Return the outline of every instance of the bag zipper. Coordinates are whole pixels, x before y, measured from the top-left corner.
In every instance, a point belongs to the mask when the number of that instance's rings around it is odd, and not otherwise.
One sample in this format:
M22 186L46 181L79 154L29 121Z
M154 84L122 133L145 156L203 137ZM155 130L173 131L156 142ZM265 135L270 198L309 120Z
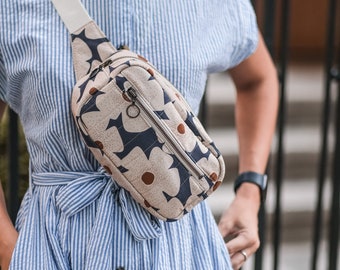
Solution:
M163 123L161 122L147 103L142 95L138 95L135 89L131 87L131 88L127 89L126 91L131 100L132 104L127 107L127 113L129 117L129 110L135 106L135 111L140 111L139 108L143 111L151 122L150 124L159 131L158 135L161 135L162 139L167 143L167 145L173 153L177 153L179 159L182 164L185 164L186 169L188 169L192 175L198 179L204 178L204 174L193 161L184 151L182 147L172 135L172 131ZM136 118L139 114L137 116L134 114L130 118Z
M113 60L109 58L109 59L104 62L98 66L98 67L93 70L92 71L89 76L89 79L92 79L94 77L101 71L106 67L112 63L113 63Z
M132 55L127 55L116 57L116 54L120 53L122 51L117 51L108 58L102 63L98 66L92 70L89 76L90 80L91 79L94 77L101 71L106 67L113 63L113 62L117 62L117 61L125 58L130 59L139 59L138 56ZM150 63L147 64L150 65Z

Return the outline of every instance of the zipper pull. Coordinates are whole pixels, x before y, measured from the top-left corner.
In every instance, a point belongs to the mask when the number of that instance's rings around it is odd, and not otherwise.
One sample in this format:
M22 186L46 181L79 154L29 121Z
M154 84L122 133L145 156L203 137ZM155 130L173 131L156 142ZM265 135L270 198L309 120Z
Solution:
M110 59L109 59L100 65L102 69L103 68L104 68L111 64L112 64L113 61Z
M89 77L89 79L93 79L101 70L102 68L100 65L98 68L94 69L91 73Z
M140 112L140 111L139 107L135 104L137 99L137 95L136 90L131 87L126 91L131 100L132 104L129 105L126 109L126 111L127 115L131 118L135 118L139 116Z
M108 59L108 60L101 64L95 69L92 71L89 77L91 79L97 75L100 71L103 71L101 70L109 65L113 62L111 59Z
M127 92L132 102L135 103L136 99L137 99L137 95L136 90L131 87L127 90Z

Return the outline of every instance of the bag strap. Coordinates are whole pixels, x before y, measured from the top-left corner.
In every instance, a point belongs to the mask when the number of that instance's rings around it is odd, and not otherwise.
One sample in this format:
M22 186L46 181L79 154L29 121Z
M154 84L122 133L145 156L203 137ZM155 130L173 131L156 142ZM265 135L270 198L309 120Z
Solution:
M89 15L87 11L79 0L50 0L53 4L59 15L63 21L66 27L71 34L82 28L87 24L92 21L92 19Z
M87 11L79 0L51 0L54 6L65 25L71 35L73 64L77 81L78 80L88 74L98 65L113 54L117 50L107 38L98 26L89 15Z

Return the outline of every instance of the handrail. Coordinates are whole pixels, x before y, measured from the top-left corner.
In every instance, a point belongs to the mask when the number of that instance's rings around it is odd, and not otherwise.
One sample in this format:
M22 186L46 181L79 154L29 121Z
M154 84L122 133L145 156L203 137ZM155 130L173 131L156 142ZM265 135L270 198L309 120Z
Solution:
M339 168L340 160L340 82L339 80L337 85L338 91L336 119L335 136L335 149L333 161L333 168L331 186L332 193L331 202L331 212L329 224L329 232L328 237L329 241L329 245L328 249L329 253L329 270L336 270L339 253L339 238L340 216L340 166ZM338 61L340 67L340 55Z
M334 47L336 28L336 12L337 0L329 0L327 41L325 68L325 87L323 105L322 128L322 139L319 157L318 179L317 196L317 200L314 217L314 224L313 241L311 263L311 270L317 270L317 265L319 256L319 248L323 223L323 201L324 185L325 187L329 151L328 146L331 106L331 84L336 76L334 76L333 63L334 56L335 54ZM336 162L333 166L335 167Z
M11 219L14 224L16 218L18 209L20 204L18 196L19 184L19 159L18 155L19 151L18 140L19 142L18 129L18 117L16 113L9 109L8 135L8 150L7 148L8 156L8 175L7 190L6 190L8 201L8 211Z
M274 247L273 256L273 268L274 270L278 269L281 234L281 200L283 176L284 156L284 145L283 143L284 139L286 112L286 75L288 56L289 27L290 7L290 1L286 0L281 2L281 24L280 39L279 58L277 62L279 69L280 96L277 131L277 136L278 140L277 145L275 165L276 170L274 179L275 181L275 208L273 230L273 249ZM274 51L275 29L275 20L276 0L265 0L264 3L265 16L263 33L265 42L272 57L274 58L276 52ZM257 270L263 268L254 268Z

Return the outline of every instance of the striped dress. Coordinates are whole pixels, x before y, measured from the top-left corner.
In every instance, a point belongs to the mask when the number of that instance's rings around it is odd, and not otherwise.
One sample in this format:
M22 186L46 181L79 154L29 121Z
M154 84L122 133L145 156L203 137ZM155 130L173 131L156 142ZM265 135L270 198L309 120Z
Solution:
M152 217L127 195L101 168L81 140L70 113L70 93L75 82L72 63L69 35L49 0L0 0L0 96L20 117L25 133L32 166L30 187L23 200L16 224L19 236L10 265L11 269L57 270L118 269L140 270L159 269L232 269L227 251L210 211L204 201L178 222L165 223ZM257 42L257 28L255 16L249 0L202 0L198 1L168 0L81 0L89 13L116 47L127 45L132 50L148 59L181 91L195 112L197 112L208 74L225 70L238 64L255 50Z

